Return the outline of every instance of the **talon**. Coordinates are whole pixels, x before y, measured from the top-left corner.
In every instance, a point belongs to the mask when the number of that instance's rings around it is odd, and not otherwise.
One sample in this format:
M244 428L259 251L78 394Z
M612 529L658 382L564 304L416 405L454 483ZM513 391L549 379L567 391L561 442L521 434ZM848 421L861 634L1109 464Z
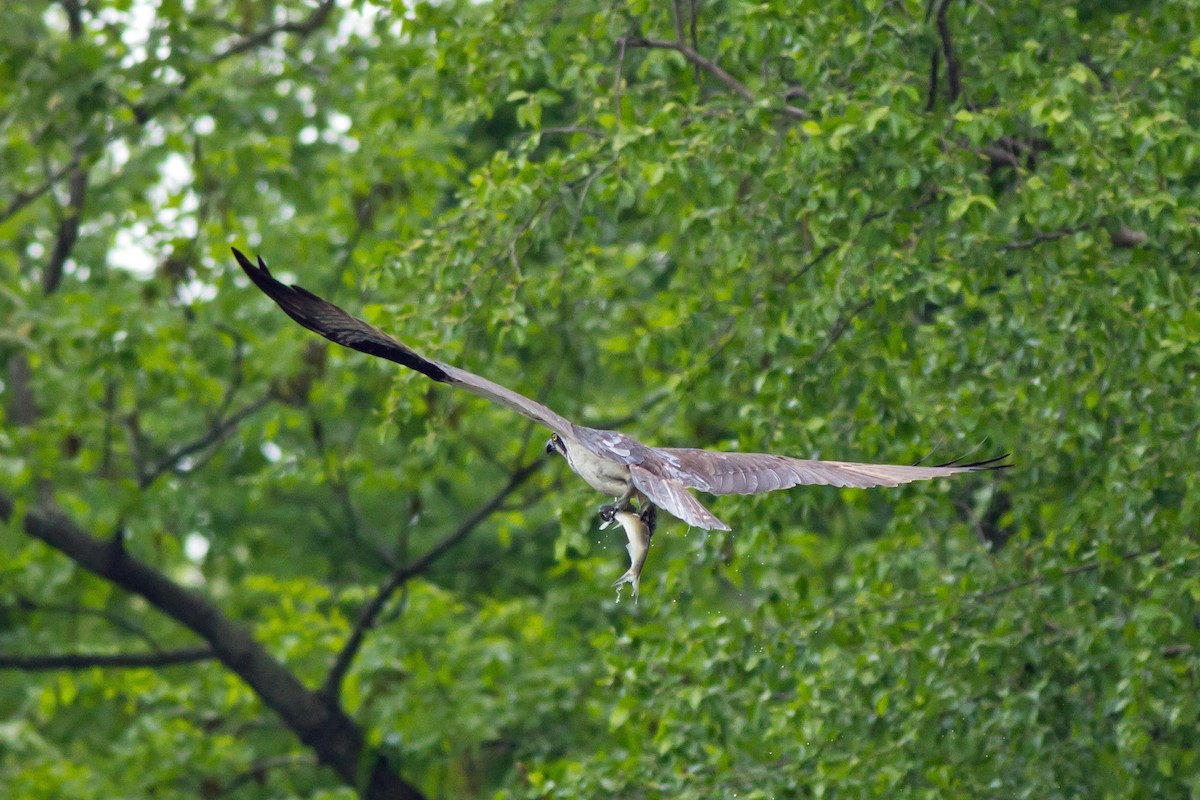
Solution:
M615 520L616 513L618 509L615 504L611 504L600 507L599 514L601 521L600 530L606 530Z
M656 529L657 519L657 507L652 503L647 502L647 506L640 511L639 516L643 524L647 527L649 537L652 537Z

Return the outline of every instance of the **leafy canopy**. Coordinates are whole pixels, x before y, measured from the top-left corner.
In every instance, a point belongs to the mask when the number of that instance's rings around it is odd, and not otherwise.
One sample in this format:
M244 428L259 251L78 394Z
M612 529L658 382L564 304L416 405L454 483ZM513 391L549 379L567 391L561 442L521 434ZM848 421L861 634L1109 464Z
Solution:
M357 625L363 635L331 697L395 771L427 797L1175 796L1200 793L1197 753L1198 485L1200 10L1192 0L1010 4L899 0L733 3L396 2L66 2L47 7L9 2L0 11L0 305L4 318L0 493L13 505L0 560L0 774L13 797L349 797L354 789L224 656L146 599L28 535L24 516L49 498L76 524L208 599L309 688L322 685ZM874 493L817 488L713 502L734 533L709 536L664 520L649 556L640 605L616 604L606 585L625 568L621 533L596 531L598 497L558 463L539 460L544 433L505 411L374 359L319 344L249 286L228 255L231 243L432 356L479 371L589 425L616 426L649 442L900 463L1013 450L1013 471ZM388 590L370 627L358 622L382 585ZM80 657L49 672L22 658ZM119 669L98 657L129 654L143 666ZM171 666L151 656L200 649Z

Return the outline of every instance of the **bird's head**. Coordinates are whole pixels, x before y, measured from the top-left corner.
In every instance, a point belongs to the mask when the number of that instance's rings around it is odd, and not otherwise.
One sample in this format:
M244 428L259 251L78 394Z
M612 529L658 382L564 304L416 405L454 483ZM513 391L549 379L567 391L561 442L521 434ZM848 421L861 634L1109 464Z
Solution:
M565 456L566 454L566 446L559 434L555 433L547 440L545 448L546 454L560 453Z

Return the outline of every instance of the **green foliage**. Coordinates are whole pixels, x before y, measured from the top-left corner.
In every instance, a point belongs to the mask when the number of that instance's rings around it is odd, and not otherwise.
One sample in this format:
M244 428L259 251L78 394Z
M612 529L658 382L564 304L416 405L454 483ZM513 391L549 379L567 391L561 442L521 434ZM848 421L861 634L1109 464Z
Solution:
M707 535L664 519L649 556L640 605L615 602L606 584L626 567L620 533L595 531L598 497L557 462L546 463L458 546L393 598L346 678L341 701L409 780L432 797L1178 797L1199 795L1197 674L1200 322L1200 7L1193 1L1008 4L890 2L378 4L346 0L325 15L303 3L141 3L101 0L83 8L10 3L0 10L0 354L4 361L0 488L24 507L49 494L75 521L100 537L122 529L129 551L214 600L310 686L319 685L378 584L456 530L540 452L543 433L505 411L363 355L317 344L244 281L227 251L231 243L434 357L481 372L587 424L618 427L649 442L900 463L1013 450L1014 470L873 493L817 488L711 502L735 533ZM348 797L351 792L219 661L163 667L4 674L0 685L0 775L11 797ZM195 645L181 626L23 534L15 522L0 532L0 654L128 653ZM683 50L646 45L676 41L675 7L683 9Z

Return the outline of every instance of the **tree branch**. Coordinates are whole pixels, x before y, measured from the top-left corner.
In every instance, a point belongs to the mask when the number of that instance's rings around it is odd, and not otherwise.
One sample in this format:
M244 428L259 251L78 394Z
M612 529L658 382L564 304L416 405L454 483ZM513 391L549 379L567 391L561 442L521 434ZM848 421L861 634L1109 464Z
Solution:
M215 63L266 44L275 36L281 33L293 33L305 37L316 31L325 21L335 4L333 0L323 0L307 18L299 22L286 22L270 26L242 39L216 55L211 62Z
M240 676L307 746L313 749L322 763L332 768L345 782L369 800L424 800L422 793L401 778L381 752L368 744L364 733L337 704L331 703L320 693L307 689L293 673L266 651L243 626L230 619L206 597L175 582L162 573L130 555L126 550L91 535L55 508L27 512L21 522L26 533L63 553L83 568L129 592L139 596L207 641L216 657L229 669ZM13 515L14 501L0 491L0 520L7 520Z
M1003 244L1000 249L1007 251L1029 249L1045 242L1057 240L1091 228L1094 223L1086 222L1078 225L1065 227L1047 232L1039 232L1030 239L1013 241Z
M214 796L229 795L239 788L252 782L261 783L269 770L280 768L292 768L311 763L311 758L297 754L283 754L262 759L251 764L249 768L230 779L228 783L222 785L214 779L211 784ZM210 796L202 791L201 796L206 797Z
M927 100L924 111L928 113L932 111L936 105L936 97L938 86L938 80L940 60L940 51L935 48L932 52L927 94Z
M748 87L711 60L703 56L687 44L677 41L654 40L641 37L624 37L617 40L621 46L655 49L665 49L679 52L690 62L701 68L723 83L749 103L757 103L757 98ZM785 103L779 110L787 116L797 119L807 119L811 116L803 110Z
M4 222L22 210L28 205L42 196L64 177L74 171L80 164L77 153L72 160L48 176L44 182L34 189L17 193L0 214L0 223Z
M88 185L88 171L82 166L82 138L73 146L67 209L59 224L55 245L43 276L43 294L50 295L57 289L61 281L64 267L77 240L82 212ZM62 0L62 5L68 17L69 34L72 41L78 40L84 31L81 0Z
M680 43L685 43L685 34L682 15L681 0L672 0L673 6L673 17L676 34L676 41Z
M321 692L330 704L336 704L342 683L369 630L374 626L387 603L395 592L411 579L427 571L432 564L466 539L477 526L502 507L505 500L545 464L544 459L537 459L517 469L499 492L479 508L456 529L414 561L396 569L380 587L373 598L362 610L355 626L324 681Z
M0 669L28 671L75 670L97 667L104 668L153 668L202 662L217 658L213 648L206 645L165 651L144 653L88 654L79 653L42 656L6 654L0 654Z
M822 345L809 361L810 366L821 360L831 348L846 331L854 318L860 313L874 303L874 297L869 297L850 311L843 311L835 322Z
M161 651L160 645L152 636L139 626L115 613L102 608L95 608L64 603L45 603L18 594L14 603L6 606L0 606L0 611L6 612L17 611L28 613L40 612L95 617L105 621L114 627L140 639L154 651Z
M1094 572L1105 566L1109 566L1112 562L1097 559L1068 567L1052 574L1038 573L1031 577L961 594L955 599L963 605L976 604L1031 587L1044 585L1053 580ZM948 598L942 595L924 594L910 599L865 606L838 605L831 608L813 612L812 616L827 614L832 610L837 618L869 616L882 613L907 611L948 603ZM1155 547L1149 549L1129 552L1118 556L1117 561L1124 562L1147 556L1157 555L1161 548Z
M966 595L964 599L968 602L979 602L990 599L1022 589L1045 584L1050 579L1044 574L1038 574L1033 577L1000 585L988 590L982 590ZM1099 559L1064 569L1058 575L1062 577L1068 577L1094 571L1107 564ZM1157 554L1160 548L1155 548L1132 552L1121 555L1118 560L1123 562L1149 555Z
M54 247L49 261L43 274L43 292L47 295L53 294L61 282L65 264L77 241L83 207L85 201L89 178L88 172L80 162L77 148L76 158L72 160L74 165L70 173L68 203L65 213L59 224Z
M273 396L269 393L249 403L244 407L223 420L216 420L205 433L196 439L182 445L163 458L155 465L139 475L139 487L146 488L167 472L175 468L187 457L204 450L220 442L233 433L241 422L264 408L272 401Z
M949 103L954 103L961 93L961 65L954 53L950 29L947 16L950 0L941 0L938 6L936 16L936 24L942 46L942 52L945 58L949 98Z
M18 352L9 360L7 374L9 384L8 393L8 419L10 424L21 427L32 425L38 417L38 409L32 389L32 370L27 357L23 352Z

